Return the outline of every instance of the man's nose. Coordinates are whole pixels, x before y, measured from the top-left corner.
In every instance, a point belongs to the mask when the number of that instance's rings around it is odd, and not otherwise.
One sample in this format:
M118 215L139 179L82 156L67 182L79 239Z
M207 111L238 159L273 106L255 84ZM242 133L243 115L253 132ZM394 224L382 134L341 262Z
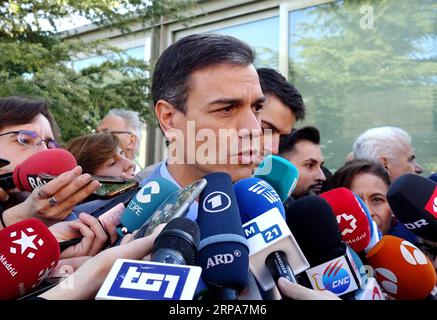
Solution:
M423 167L418 164L418 163L414 161L413 165L414 167L414 172L419 175L423 173Z
M260 120L259 115L254 114L251 108L246 108L244 109L246 110L242 111L240 120L238 124L238 131L243 133L239 136L244 136L249 135L253 137L257 137L262 135L262 130L260 124Z

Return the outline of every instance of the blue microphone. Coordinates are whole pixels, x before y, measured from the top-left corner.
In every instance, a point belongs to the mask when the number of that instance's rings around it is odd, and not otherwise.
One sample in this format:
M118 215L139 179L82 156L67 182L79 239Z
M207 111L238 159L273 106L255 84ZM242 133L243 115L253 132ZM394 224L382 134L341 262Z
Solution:
M233 187L232 179L228 173L210 173L203 178L207 180L207 185L200 195L197 223L200 230L200 241L198 257L198 265L202 267L202 277L204 281L208 286L209 290L206 298L225 300L236 300L239 293L246 287L248 280L249 261L248 257L249 251L246 238L244 237L239 210Z
M281 277L285 277L290 281L296 283L295 274L302 272L309 268L309 264L286 223L284 207L280 198L274 189L267 182L257 178L247 178L238 181L234 187L238 203L243 224L244 233L248 241L250 252L249 266L256 279L265 292L275 288L277 280Z

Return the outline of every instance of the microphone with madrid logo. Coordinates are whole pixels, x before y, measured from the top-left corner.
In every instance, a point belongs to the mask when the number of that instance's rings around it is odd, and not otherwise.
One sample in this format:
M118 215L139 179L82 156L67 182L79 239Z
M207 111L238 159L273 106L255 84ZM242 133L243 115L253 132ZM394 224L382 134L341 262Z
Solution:
M60 255L59 243L46 226L40 221L36 219L28 219L12 225L0 231L0 299L12 299L23 295L29 292L38 286L58 263Z
M385 235L366 255L367 263L373 267L375 276L384 291L392 298L400 300L421 300L426 298L433 292L437 279L436 272L430 260L419 249L409 242L395 236Z
M387 194L387 199L394 214L410 231L427 240L437 242L437 184L431 180L414 174L405 174L395 180L390 187Z
M368 246L371 235L370 225L366 215L361 205L357 200L353 192L345 188L337 188L321 194L320 197L324 198L330 205L334 213L341 232L342 238L351 248L357 252L361 252Z

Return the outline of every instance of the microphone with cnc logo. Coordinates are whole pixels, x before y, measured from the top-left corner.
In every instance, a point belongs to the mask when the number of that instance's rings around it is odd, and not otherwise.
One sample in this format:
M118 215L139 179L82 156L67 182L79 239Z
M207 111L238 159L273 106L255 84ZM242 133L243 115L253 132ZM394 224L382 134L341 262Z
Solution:
M127 206L120 219L120 223L117 227L117 234L122 237L126 234L138 229L145 223L156 210L165 200L165 199L178 190L178 189L173 183L166 179L159 177L150 181L143 186L131 200Z
M238 181L234 186L234 188L238 203L243 224L243 230L248 241L250 253L249 264L251 270L261 287L266 291L273 289L280 277L285 277L291 282L296 283L295 273L299 273L309 268L309 264L299 247L288 227L285 221L285 214L283 205L280 198L276 192L266 181L256 178L247 178Z
M387 193L387 199L394 214L399 220L404 225L413 233L429 241L437 241L437 184L431 180L414 174L405 174L396 179L391 185Z
M361 284L361 278L358 270L352 258L345 242L343 242L340 230L334 214L330 205L326 200L318 196L310 195L295 201L286 211L287 224L292 232L311 267L305 271L306 277L299 275L298 280L303 285L313 289L322 291L328 290L339 296L346 298L350 297L354 291L360 288Z
M0 176L0 188L7 190L17 188L21 191L27 191L31 192L36 188L44 184L44 181L39 176L39 174L59 175L67 171L71 170L77 166L76 160L72 154L66 150L62 149L46 149L38 152L29 157L21 164L16 166L13 173L7 173Z
M297 169L291 162L284 158L274 155L267 155L263 160L255 171L253 177L262 179L271 185L275 190L281 199L282 202L284 202L288 199L295 188L297 183L299 174Z
M202 277L204 281L208 286L208 298L216 300L236 300L238 295L246 286L248 282L248 266L249 262L248 255L249 251L246 238L243 233L240 215L231 177L226 173L210 173L203 178L207 180L207 185L200 195L198 215L197 221L200 231L200 241L198 259L198 265L202 267Z
M50 272L57 264L60 258L60 254L59 243L47 227L40 221L36 219L28 219L12 225L0 231L0 299L12 299L26 294L33 290L47 277Z

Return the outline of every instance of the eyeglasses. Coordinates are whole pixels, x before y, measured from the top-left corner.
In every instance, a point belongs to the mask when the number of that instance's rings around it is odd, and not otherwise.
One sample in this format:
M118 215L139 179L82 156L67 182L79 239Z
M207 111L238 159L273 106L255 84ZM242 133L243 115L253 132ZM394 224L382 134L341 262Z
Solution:
M111 130L106 128L104 129L98 130L95 132L99 133L103 133L120 134L127 134L132 135L132 133L128 131L119 131Z
M17 142L23 146L32 147L36 146L37 147L41 147L43 142L46 145L47 149L55 149L59 147L58 143L53 139L49 138L45 140L40 137L36 132L28 130L20 130L18 131L13 131L0 134L0 136L8 135L13 134L17 135Z

